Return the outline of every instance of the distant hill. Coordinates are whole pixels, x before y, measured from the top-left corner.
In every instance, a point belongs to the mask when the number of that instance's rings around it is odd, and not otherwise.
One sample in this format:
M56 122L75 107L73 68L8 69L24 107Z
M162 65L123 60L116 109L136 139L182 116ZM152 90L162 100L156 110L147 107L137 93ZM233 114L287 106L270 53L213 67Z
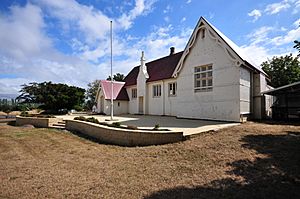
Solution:
M19 95L17 94L4 94L0 93L0 99L14 99Z

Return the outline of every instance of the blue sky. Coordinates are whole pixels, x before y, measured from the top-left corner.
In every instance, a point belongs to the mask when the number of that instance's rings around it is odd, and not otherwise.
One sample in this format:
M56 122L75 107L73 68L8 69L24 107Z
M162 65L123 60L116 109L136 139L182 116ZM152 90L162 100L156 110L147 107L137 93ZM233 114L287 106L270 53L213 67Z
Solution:
M199 18L203 16L235 43L259 65L264 61L272 57L297 52L293 48L293 41L300 38L300 0L233 0L229 1L219 0L174 0L170 1L164 0L136 0L129 1L107 0L18 0L1 0L0 9L0 95L17 94L21 84L32 82L52 81L65 83L86 88L86 84L96 79L105 79L109 74L110 70L109 21L113 20L114 73L120 72L126 74L135 66L139 64L140 55L143 50L148 61L169 54L169 47L174 46L177 51L183 50Z

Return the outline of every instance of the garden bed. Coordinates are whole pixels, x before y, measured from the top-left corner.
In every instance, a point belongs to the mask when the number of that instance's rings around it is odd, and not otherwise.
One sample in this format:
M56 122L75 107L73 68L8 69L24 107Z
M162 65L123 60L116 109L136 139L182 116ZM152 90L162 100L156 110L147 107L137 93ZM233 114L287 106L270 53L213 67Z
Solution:
M16 125L18 126L27 125L25 124L30 124L36 127L38 127L47 128L53 126L51 125L60 121L62 121L62 119L60 118L50 117L52 118L36 117L27 117L17 116L16 119Z
M124 146L140 146L157 145L178 142L184 140L183 132L164 131L142 130L135 130L122 128L118 128L84 121L74 120L66 120L66 129L69 130L78 132L82 134L87 135L100 141L106 143L110 144L114 144Z

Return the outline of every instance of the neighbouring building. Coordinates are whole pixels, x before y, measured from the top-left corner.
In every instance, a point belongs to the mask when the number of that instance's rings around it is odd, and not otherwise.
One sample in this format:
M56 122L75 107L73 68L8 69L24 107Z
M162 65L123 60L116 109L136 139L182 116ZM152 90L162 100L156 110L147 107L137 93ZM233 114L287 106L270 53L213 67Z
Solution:
M125 78L125 82L114 82L113 86L114 114L121 114L126 113L133 114L166 115L182 118L188 118L231 121L238 122L250 117L257 119L261 119L265 113L265 99L260 93L269 89L267 85L266 74L257 66L241 51L239 47L218 30L205 19L201 17L196 26L184 50L176 53L174 47L170 47L170 55L148 62L146 62L143 51L142 53L140 66L134 67ZM110 115L111 84L107 81L101 81L99 91L97 95L97 110Z

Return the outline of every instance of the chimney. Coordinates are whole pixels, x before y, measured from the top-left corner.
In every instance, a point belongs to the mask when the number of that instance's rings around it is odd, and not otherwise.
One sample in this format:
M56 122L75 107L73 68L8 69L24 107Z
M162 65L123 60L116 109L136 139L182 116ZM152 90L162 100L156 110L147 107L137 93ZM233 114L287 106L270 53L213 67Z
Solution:
M170 55L173 55L175 52L175 47L170 47Z

